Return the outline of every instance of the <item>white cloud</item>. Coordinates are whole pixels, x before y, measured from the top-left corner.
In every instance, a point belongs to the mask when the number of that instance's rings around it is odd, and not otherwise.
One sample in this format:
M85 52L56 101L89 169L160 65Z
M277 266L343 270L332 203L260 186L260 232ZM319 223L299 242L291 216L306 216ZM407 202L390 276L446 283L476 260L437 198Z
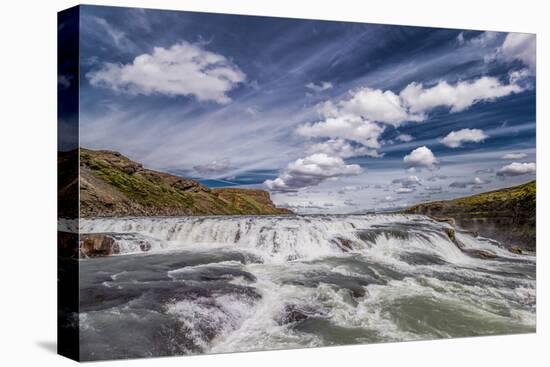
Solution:
M360 185L362 186L356 185L348 185L337 191L337 193L342 195L347 193L349 192L353 192L362 191L370 188L370 185Z
M314 123L308 123L301 126L295 131L299 134L308 137L312 137L319 138L323 137L328 138L336 138L345 139L357 142L371 148L379 148L380 146L378 139L384 130L384 127L376 123L367 120L363 120L360 116L352 115L343 115L343 116L327 118L326 120Z
M426 177L426 181L434 182L440 180L446 180L448 177L445 175L434 175L427 178Z
M422 84L411 83L398 95L389 90L384 91L365 87L350 91L349 98L334 102L329 100L317 106L319 112L323 120L304 124L298 127L296 131L300 135L311 138L321 138L353 141L371 149L370 156L377 156L376 150L381 146L380 138L387 124L397 128L401 124L408 121L423 121L430 110L439 106L447 106L454 112L462 111L478 101L487 101L513 93L521 91L520 87L514 84L502 85L497 78L483 77L473 81L461 82L451 85L444 81L431 88L424 88ZM315 146L319 152L345 157L353 156L351 151L341 154L333 152L331 144L326 145L320 144ZM413 140L412 136L405 134L401 134L395 139L404 142L409 142ZM479 141L479 136L463 137L463 141ZM478 130L471 130L470 133L476 134ZM460 134L468 134L467 129ZM312 149L309 154L316 153Z
M479 186L487 183L489 182L484 181L478 177L476 177L472 180L466 181L459 181L453 182L448 186L455 188L465 188L469 186Z
M403 159L406 165L410 167L427 168L432 169L438 162L431 150L425 146L421 147L417 148L412 151L407 155Z
M494 172L494 169L492 168L487 168L483 169L479 169L474 172L476 174L489 174Z
M196 165L192 168L203 176L206 177L219 175L227 172L230 168L230 159L222 159L220 160L215 160L205 164L200 165Z
M392 180L393 185L394 184L401 184L403 188L404 187L408 188L416 186L421 184L421 180L416 176L412 175L405 178L401 178Z
M463 32L460 32L458 36L457 37L457 41L459 45L463 45L465 42L465 41L464 37Z
M403 142L410 142L414 140L414 137L408 134L401 134L396 137L396 140Z
M322 81L317 84L311 82L305 85L306 88L311 90L315 92L320 92L333 88L333 84L329 82L323 81Z
M355 164L347 165L342 158L329 156L323 153L317 153L306 157L298 159L296 161L289 163L285 171L277 178L273 180L266 180L264 183L269 189L277 191L289 191L317 185L327 179L335 178L360 174L362 170L360 166Z
M523 82L527 78L533 75L533 74L531 70L527 68L522 68L524 69L510 71L508 74L509 79L510 83L514 83L514 84Z
M478 129L462 129L458 131L453 131L449 133L446 137L441 140L442 143L447 146L453 148L461 147L463 143L468 142L482 142L488 137L482 130Z
M383 201L388 202L395 202L400 200L396 198L394 198L391 196L385 196L383 199Z
M410 187L400 187L395 190L396 193L400 194L404 194L411 193L415 191L415 189Z
M485 31L480 34L479 35L468 40L468 43L477 47L485 47L489 46L495 42L498 37L500 33L500 32Z
M501 159L506 160L518 160L523 159L527 157L527 154L525 153L507 153L501 157Z
M353 92L351 98L347 100L341 101L338 105L340 112L360 116L367 120L376 121L395 126L396 127L407 121L422 121L425 117L418 115L411 115L403 105L400 97L388 89L385 91L364 87Z
M440 186L427 186L423 188L425 189L423 190L434 192L442 192L442 187Z
M305 137L327 140L309 145L306 151L310 156L319 153L330 157L345 158L366 155L375 157L380 156L376 150L388 142L379 140L387 126L399 127L403 123L411 121L420 122L427 118L427 113L437 107L444 106L449 107L451 112L461 111L480 101L490 101L522 90L520 86L513 84L504 85L498 79L490 77L482 77L476 80L459 82L453 85L443 81L430 88L425 88L422 84L411 83L398 94L390 90L385 91L366 87L351 90L346 98L335 102L330 100L318 105L317 108L322 120L303 124L296 129L296 133ZM403 158L408 166L411 173L422 167L432 169L438 162L432 152L425 146L416 149ZM464 129L460 131L450 133L443 141L445 145L456 147L466 141L481 141L487 137L481 130ZM268 182L272 187L299 186L286 184L295 177L286 171L287 177L283 177L285 173L277 179ZM412 136L400 133L395 140L405 142L415 140ZM319 89L323 85L314 85L310 82L309 89ZM494 38L492 34L488 39Z
M258 114L258 110L255 108L251 107L247 107L245 110L245 114L246 113L252 117L256 117Z
M501 52L505 59L510 60L519 60L529 67L532 72L535 72L536 66L536 37L534 34L520 33L509 33L506 37L500 49Z
M380 157L381 156L376 150L367 148L368 147L355 145L343 139L330 139L323 142L313 144L307 147L306 154L324 153L330 156L335 156L343 158L348 158L360 156Z
M384 123L393 125L397 125L409 119L408 114L400 106L399 97L390 91L384 92L367 88L361 88L352 92L350 98L335 103L328 101L318 105L318 111L324 119L317 122L307 123L297 128L296 132L300 135L311 138L328 138L328 142L315 144L308 149L309 154L320 152L345 158L353 156L366 155L377 157L381 156L375 150L380 147L379 139L385 128ZM364 147L353 146L345 140L357 143Z
M170 96L193 96L201 101L212 101L223 104L231 101L227 93L245 80L245 74L222 55L207 51L200 46L183 41L169 48L155 47L152 53L139 55L130 64L122 64L106 63L99 69L90 72L86 75L92 85L109 88L119 92L148 95L155 94L162 94Z
M411 83L399 93L405 105L409 108L409 113L418 114L425 113L439 106L449 107L451 112L459 112L464 110L476 103L484 101L489 101L515 93L521 92L522 88L515 84L503 85L497 78L491 77L482 77L472 81L461 81L453 85L443 81L430 88L424 88L423 84L419 83Z
M534 174L536 171L536 167L535 163L522 163L514 162L510 164L502 167L497 173L498 176L517 176L527 174Z

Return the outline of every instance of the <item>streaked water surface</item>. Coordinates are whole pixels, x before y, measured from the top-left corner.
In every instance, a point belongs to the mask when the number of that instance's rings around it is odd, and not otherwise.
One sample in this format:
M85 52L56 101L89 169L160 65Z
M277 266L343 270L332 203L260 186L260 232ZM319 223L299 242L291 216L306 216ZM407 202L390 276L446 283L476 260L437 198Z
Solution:
M457 231L456 238L464 248L459 248L448 236L449 225L421 216L389 215L361 216L211 217L99 219L80 221L81 232L113 233L121 250L121 255L104 258L87 259L80 262L81 312L81 353L84 360L275 349L533 332L535 328L535 256L512 254L493 241ZM479 253L492 254L489 260Z

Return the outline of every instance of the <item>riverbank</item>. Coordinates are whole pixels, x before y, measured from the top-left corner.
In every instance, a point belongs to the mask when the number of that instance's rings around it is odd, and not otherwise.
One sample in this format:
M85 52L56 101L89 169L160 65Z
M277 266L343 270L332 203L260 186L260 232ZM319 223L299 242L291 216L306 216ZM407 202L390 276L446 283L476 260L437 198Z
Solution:
M437 201L415 205L403 211L404 213L429 215L438 219L451 219L459 227L473 232L485 237L494 239L510 249L516 249L530 251L536 251L536 181L532 181L525 184L517 186L445 201Z

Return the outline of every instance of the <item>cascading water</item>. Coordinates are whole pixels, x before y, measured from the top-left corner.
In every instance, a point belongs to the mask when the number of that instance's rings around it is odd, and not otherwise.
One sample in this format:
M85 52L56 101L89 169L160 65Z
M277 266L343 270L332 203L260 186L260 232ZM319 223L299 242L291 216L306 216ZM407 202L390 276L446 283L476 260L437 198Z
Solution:
M449 237L450 226L422 216L406 215L326 216L137 218L81 220L80 231L86 233L107 233L114 238L121 255L83 260L80 265L82 354L89 359L290 348L298 347L530 332L535 331L535 256L511 253L494 242L459 231Z

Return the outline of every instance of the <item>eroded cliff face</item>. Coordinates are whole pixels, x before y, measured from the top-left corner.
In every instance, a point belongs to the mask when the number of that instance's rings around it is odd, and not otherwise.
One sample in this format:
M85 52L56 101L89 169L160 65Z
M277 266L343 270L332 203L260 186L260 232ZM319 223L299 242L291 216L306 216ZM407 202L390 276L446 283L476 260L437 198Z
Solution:
M439 217L448 217L453 218L458 226L478 233L483 236L495 239L508 247L536 251L536 180L531 182L518 186L446 201L438 201L416 205L406 210L406 213L424 214Z
M80 149L80 216L85 217L139 216L224 215L248 215L293 214L287 209L275 207L266 191L231 188L232 189L210 189L196 181L161 172L147 169L117 152L111 151L97 151L86 149Z

